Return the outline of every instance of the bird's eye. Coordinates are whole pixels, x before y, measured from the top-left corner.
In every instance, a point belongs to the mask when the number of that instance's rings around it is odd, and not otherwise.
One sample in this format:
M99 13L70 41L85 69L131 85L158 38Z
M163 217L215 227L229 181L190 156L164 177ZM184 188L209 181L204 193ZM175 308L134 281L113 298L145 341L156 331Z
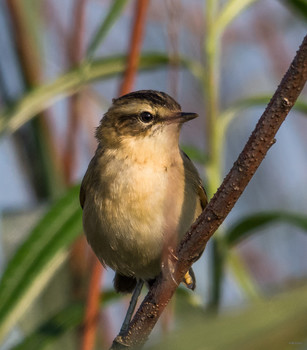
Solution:
M141 122L146 123L150 123L153 119L154 118L152 114L149 112L145 111L141 113L139 118Z

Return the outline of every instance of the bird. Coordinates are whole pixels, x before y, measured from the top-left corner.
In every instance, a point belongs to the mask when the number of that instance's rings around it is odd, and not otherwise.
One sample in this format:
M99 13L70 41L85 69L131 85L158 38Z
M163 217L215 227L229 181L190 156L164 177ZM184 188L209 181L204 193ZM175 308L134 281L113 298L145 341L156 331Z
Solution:
M150 287L162 270L165 253L178 245L180 241L207 204L207 196L198 172L190 159L179 147L179 138L182 124L199 116L195 113L183 113L180 104L164 92L153 90L138 90L112 100L112 104L101 120L95 134L98 143L96 151L89 164L81 184L80 195L80 203L83 210L83 228L89 244L104 267L108 266L115 271L114 287L117 292L135 294L136 300L145 281ZM182 281L191 289L195 288L195 276L191 267ZM127 330L133 311L128 310L120 335ZM135 299L132 303L134 308L136 303Z

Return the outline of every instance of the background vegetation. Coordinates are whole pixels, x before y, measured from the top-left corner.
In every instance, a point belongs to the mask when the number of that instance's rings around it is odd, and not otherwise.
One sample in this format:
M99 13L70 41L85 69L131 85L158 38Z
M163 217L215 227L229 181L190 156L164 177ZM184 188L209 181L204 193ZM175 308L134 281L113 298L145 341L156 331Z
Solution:
M108 348L119 327L128 300L112 292L112 272L99 271L99 278L91 279L96 263L82 235L81 212L78 201L79 183L95 147L93 130L115 96L123 91L124 72L131 56L135 27L140 15L136 6L145 1L130 1L66 0L61 2L8 0L1 4L0 96L1 100L0 133L1 164L2 256L3 271L0 283L0 349L56 349L64 347L77 349L89 327L94 333L97 325L96 347L100 349ZM241 348L304 348L307 339L306 324L307 225L306 158L306 93L296 105L296 110L280 131L277 142L223 227L217 232L204 256L197 264L198 289L194 295L179 288L176 300L168 310L148 348L170 349ZM155 1L149 3L137 76L132 89L158 89L168 92L180 102L184 110L198 112L201 118L183 130L182 147L197 164L209 196L213 195L227 170L245 142L254 124L291 61L298 46L306 32L307 6L305 1L262 1L258 0L196 1ZM84 326L86 302L98 285L101 295L99 316ZM90 350L92 346L83 340L81 349Z

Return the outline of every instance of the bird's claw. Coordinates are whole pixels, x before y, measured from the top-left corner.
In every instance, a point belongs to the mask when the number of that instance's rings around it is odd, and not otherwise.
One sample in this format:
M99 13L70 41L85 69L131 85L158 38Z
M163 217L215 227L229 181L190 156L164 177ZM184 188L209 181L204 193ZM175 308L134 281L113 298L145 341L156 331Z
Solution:
M179 284L176 280L174 276L174 275L176 268L176 264L178 260L178 258L174 251L174 249L170 247L167 248L167 253L165 258L162 262L162 270L163 274L171 278L174 283L178 286Z

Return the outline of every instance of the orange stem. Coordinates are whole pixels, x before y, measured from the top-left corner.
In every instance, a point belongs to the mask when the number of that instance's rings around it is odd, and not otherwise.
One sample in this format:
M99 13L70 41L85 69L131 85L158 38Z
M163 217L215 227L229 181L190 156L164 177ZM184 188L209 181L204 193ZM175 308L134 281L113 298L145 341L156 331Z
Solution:
M127 66L119 93L119 96L129 93L132 89L134 84L135 76L137 71L139 60L140 53L144 32L145 23L147 10L149 4L149 0L136 0L136 6L134 22L130 43L129 55L128 56Z
M78 92L69 99L70 106L69 115L69 127L67 131L66 143L64 151L63 159L64 175L66 184L68 185L72 182L74 170L77 160L76 148L78 131L81 117L80 108L80 100L81 92ZM77 0L74 10L74 22L72 28L72 37L69 38L71 43L69 53L70 66L74 67L79 64L82 59L85 27L85 8L88 0Z
M84 324L84 328L82 344L81 350L92 350L94 347L99 314L100 294L100 285L103 271L103 267L97 258L93 256L93 265L91 274L91 278L89 286Z

